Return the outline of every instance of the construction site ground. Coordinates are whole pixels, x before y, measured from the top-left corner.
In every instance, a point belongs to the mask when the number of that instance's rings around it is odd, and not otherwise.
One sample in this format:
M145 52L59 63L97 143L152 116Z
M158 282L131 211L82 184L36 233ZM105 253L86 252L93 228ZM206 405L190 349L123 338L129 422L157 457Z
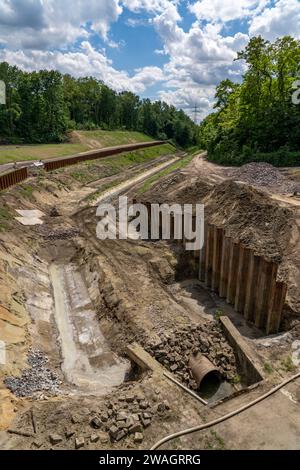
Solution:
M196 155L187 166L165 173L144 191L145 180L182 158L182 153L165 153L157 158L108 169L103 162L84 164L31 178L29 182L1 193L0 226L0 328L6 347L6 364L0 366L0 449L148 449L166 435L215 419L252 400L299 371L297 358L300 353L300 299L299 200L297 193L300 177L295 169L274 170L274 179L263 182L262 167L257 169L258 186L252 168L236 169L220 167L207 161L203 153ZM165 241L131 240L99 240L96 235L98 201L115 202L120 194L142 201L155 202L204 203L207 220L221 223L248 246L280 263L279 278L289 284L281 330L278 335L266 336L200 283L191 269L190 258L178 244ZM300 449L300 387L298 379L264 401L239 415L213 427L170 442L163 447L167 449ZM194 385L186 364L186 358L195 348L206 350L209 358L222 371L223 387L205 406L163 375L167 371L192 390ZM248 389L247 377L241 375L239 361L220 328L219 315L227 315L244 338L264 373L264 380ZM136 344L143 354L153 356L153 369L143 370L128 356L128 345ZM42 224L25 226L15 219L17 210L40 210ZM156 354L157 347L164 350L162 355ZM217 407L211 404L220 399Z

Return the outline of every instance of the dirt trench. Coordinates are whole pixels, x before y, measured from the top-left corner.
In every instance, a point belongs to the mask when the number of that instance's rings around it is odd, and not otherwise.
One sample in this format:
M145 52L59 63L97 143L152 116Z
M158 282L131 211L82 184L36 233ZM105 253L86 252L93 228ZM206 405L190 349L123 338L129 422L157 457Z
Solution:
M215 399L229 396L245 387L239 369L238 360L219 327L218 316L221 311L231 317L249 343L257 349L257 356L261 364L270 363L277 372L269 378L275 381L289 372L280 361L289 353L292 337L278 338L277 344L249 325L212 293L205 290L197 280L188 259L179 247L163 241L106 240L100 243L96 236L95 207L88 207L83 199L90 190L87 186L66 192L58 190L59 198L50 197L40 192L34 205L46 213L54 200L59 217L45 216L42 228L19 229L7 238L3 236L1 241L2 271L8 300L6 306L14 312L15 317L11 324L19 322L24 335L11 342L8 353L9 363L4 373L5 378L20 376L21 397L7 394L5 403L14 422L8 421L6 427L28 433L28 437L6 432L0 433L0 445L4 448L77 448L84 439L83 448L147 448L157 440L158 432L163 435L184 426L206 420L210 413L161 376L160 372L144 372L132 364L126 354L127 345L137 341L157 362L158 370L168 370L191 389L195 386L185 361L196 347L222 370L225 387ZM215 217L225 217L218 207L216 195L226 198L226 186L212 190L211 181L200 186L201 199L206 198L208 210ZM27 370L28 348L33 352L33 361L38 359L37 351L41 351L47 361L40 366L43 382L29 374L29 385L22 384L22 374ZM204 434L186 442L189 448L232 447L233 439L223 444L218 435ZM159 184L169 185L171 199L177 193L176 182L180 181L180 188L187 184L186 173L174 173ZM136 179L106 194L111 200L121 192L136 198L140 181ZM233 195L232 202L228 201L228 213L233 213L241 196L238 192ZM232 217L227 224L234 230L245 230L246 220L238 226ZM38 426L38 432L32 431L31 412ZM135 432L129 431L132 425L142 436L138 442ZM285 446L293 432L288 426ZM280 246L288 242L279 234ZM155 187L151 194L162 197ZM135 415L139 416L138 424L134 422ZM233 427L231 433L241 432ZM12 281L9 286L8 275Z

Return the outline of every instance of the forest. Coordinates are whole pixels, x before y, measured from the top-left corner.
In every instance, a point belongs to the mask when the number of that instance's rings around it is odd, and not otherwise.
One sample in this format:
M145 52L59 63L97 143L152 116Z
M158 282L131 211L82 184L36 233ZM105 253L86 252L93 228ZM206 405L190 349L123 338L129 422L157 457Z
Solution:
M212 161L229 165L238 165L252 161L265 161L278 166L300 165L300 104L293 103L292 97L295 92L295 82L300 79L300 41L296 40L289 36L281 38L272 43L259 36L251 39L244 51L239 52L236 60L243 60L247 67L241 83L235 83L228 79L222 81L217 88L215 98L215 112L206 117L200 125L200 145L208 150L208 158Z
M78 129L92 130L98 128L109 130L119 129L140 131L154 138L165 140L169 139L181 147L188 147L196 143L198 135L198 128L188 116L181 110L160 101L152 102L148 99L141 99L136 95L127 91L117 93L102 82L92 77L76 78L69 75L64 75L57 71L49 71L45 70L28 73L3 61L0 65L0 79L6 83L6 106L0 106L0 144L15 143L52 143L66 141L68 131Z

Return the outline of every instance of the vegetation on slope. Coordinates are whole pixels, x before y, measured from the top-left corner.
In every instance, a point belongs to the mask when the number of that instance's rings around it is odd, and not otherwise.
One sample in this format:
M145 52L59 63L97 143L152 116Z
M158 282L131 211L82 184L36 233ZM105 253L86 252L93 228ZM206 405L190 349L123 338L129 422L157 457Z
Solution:
M108 131L99 130L95 131L81 131L71 134L71 138L69 142L58 144L47 144L25 145L20 146L8 145L0 146L0 164L17 161L35 160L66 156L82 152L88 151L94 148L97 148L141 142L145 142L152 139L148 136L142 133L130 131Z

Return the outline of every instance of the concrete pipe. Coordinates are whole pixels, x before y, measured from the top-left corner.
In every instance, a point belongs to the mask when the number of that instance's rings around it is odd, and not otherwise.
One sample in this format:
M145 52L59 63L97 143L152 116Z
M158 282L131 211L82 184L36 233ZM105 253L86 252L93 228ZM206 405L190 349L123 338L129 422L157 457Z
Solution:
M206 382L212 381L213 382L220 382L221 376L219 370L204 356L200 353L191 355L189 362L189 367L195 380L197 384L197 389L200 390L201 386Z

